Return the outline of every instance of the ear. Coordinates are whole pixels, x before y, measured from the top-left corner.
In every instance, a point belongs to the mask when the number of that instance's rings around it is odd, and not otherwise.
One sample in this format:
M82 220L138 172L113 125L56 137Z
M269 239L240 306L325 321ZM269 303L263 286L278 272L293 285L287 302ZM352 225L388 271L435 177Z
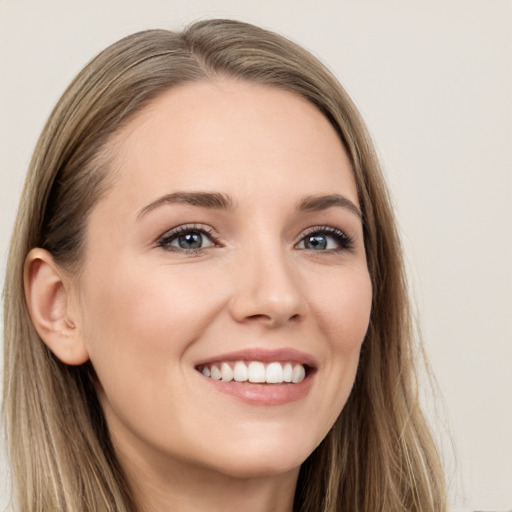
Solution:
M30 315L34 326L42 340L55 355L63 362L69 365L78 365L86 362L89 358L80 327L80 314L71 279L54 261L50 253L43 249L37 248L30 251L25 261L24 276L25 294Z

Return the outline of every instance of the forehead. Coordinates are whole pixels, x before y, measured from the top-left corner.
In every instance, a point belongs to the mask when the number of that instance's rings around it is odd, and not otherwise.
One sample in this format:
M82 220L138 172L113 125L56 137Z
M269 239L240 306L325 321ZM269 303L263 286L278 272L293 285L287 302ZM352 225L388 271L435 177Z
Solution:
M339 137L329 122L314 105L298 95L278 88L252 83L224 80L215 82L187 84L167 91L157 98L124 128L116 138L116 158L120 172L119 181L115 188L126 197L133 195L134 200L146 200L157 194L179 190L218 190L235 195L254 192L258 189L274 190L292 183L305 194L341 192L357 204L357 194L350 162Z

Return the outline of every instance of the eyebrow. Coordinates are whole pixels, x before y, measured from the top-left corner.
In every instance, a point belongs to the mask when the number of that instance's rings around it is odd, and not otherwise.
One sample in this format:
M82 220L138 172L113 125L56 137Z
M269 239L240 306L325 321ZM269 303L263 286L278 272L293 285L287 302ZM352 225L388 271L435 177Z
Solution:
M358 207L350 200L344 196L339 194L328 194L330 195L312 196L306 197L299 201L297 208L298 211L319 211L334 207L339 207L347 209L354 214L360 219L362 219L362 213Z
M151 211L164 204L184 204L198 207L221 210L231 210L235 208L234 203L230 197L222 193L204 192L177 192L165 195L141 209L137 216L139 218Z
M164 204L183 204L210 209L223 210L233 210L236 206L233 200L226 194L214 192L174 192L176 193L166 194L143 208L138 213L137 218L141 218L142 216ZM333 207L339 207L347 209L354 214L360 219L362 219L362 214L358 207L350 200L344 196L339 194L329 194L318 196L308 196L300 200L297 205L296 209L303 212L312 211L321 211Z

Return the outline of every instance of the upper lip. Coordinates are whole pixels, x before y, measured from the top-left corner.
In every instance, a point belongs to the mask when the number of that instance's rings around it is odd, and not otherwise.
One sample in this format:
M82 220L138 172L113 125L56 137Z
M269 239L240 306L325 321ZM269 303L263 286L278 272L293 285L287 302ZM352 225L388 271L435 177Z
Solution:
M292 362L301 364L313 368L317 368L318 364L313 356L307 353L291 348L270 349L252 348L221 354L197 362L196 366L204 366L216 363L224 362L247 361L274 362Z

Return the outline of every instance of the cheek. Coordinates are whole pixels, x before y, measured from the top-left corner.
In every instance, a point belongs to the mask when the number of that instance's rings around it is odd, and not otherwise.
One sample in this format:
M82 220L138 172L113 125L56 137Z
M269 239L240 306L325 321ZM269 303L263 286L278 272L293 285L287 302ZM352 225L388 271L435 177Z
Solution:
M112 373L113 367L125 372L134 370L155 372L160 368L165 369L161 363L165 360L167 365L179 363L187 348L217 313L221 302L218 293L212 292L212 283L204 280L201 272L187 273L177 268L163 265L151 268L133 264L119 265L114 268L106 268L87 278L87 288L84 294L85 336L92 362L99 374L102 366L106 367L105 374ZM208 282L208 292L204 291Z
M186 272L176 266L145 266L140 264L119 264L112 268L104 268L86 277L87 288L84 292L83 308L86 313L85 335L91 361L99 380L99 394L111 432L125 432L126 428L144 438L149 430L152 437L165 439L174 432L179 438L180 412L189 411L183 397L187 396L191 364L189 347L193 346L217 313L224 289L216 292L209 290L211 284L200 271ZM167 425L167 430L161 431L162 425ZM183 418L191 415L181 414Z
M331 345L331 349L335 352L351 354L354 350L358 354L369 324L372 300L372 289L370 277L366 268L362 268L357 271L349 272L341 272L338 278L324 281L324 286L320 293L316 293L315 306L315 313L319 320L319 325Z
M325 408L328 418L325 424L332 425L341 412L353 387L358 367L360 352L368 327L372 301L372 290L370 278L366 269L362 268L359 272L341 273L338 279L332 279L326 282L323 292L317 295L314 304L318 327L329 346L329 358L326 362L326 368L325 377L328 381L323 398L330 406Z

